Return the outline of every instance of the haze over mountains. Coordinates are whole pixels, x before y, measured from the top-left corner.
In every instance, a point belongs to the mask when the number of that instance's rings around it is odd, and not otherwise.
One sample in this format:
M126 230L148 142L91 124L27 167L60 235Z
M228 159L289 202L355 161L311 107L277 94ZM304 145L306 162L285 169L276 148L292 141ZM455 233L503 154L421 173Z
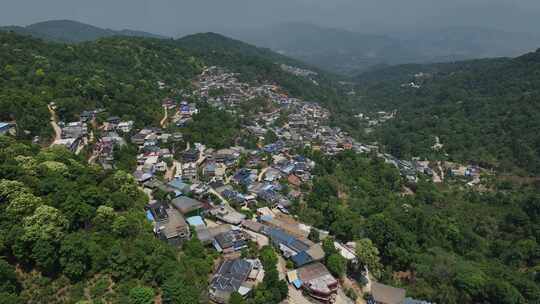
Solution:
M67 42L71 43L76 42L90 41L105 37L118 36L130 36L154 38L166 38L165 36L139 31L125 29L123 30L118 30L106 29L91 25L71 20L54 20L36 23L26 26L6 26L0 27L0 30L4 30L13 31L22 34L30 35L35 37L58 42Z
M277 25L247 29L223 30L224 34L260 47L264 47L319 68L339 74L352 75L383 66L410 63L429 63L493 57L514 57L540 47L540 35L525 33L518 33L475 27L458 27L397 32L386 34L376 34L362 33L341 29L323 27L306 23L285 23ZM132 36L156 38L168 38L168 37L143 31L106 29L91 25L69 20L52 20L24 26L6 26L0 28L49 40L68 43L87 41L113 36Z
M260 28L234 32L226 28L249 20L222 21L243 1L247 3L241 14L273 15L254 0L198 1L177 15L181 16L206 8L208 14L192 25L224 23L218 31L237 38L202 31L176 39L130 30L109 30L65 19L0 30L0 135L0 171L0 304L145 303L183 304L208 303L217 296L230 294L230 304L280 304L287 298L302 304L321 295L313 286L321 286L331 293L327 302L349 303L358 298L379 301L378 288L401 294L393 303L504 304L540 303L540 50L513 58L495 58L423 64L473 57L515 55L537 47L535 35L480 29L464 20L461 28L360 32L299 23L270 26L261 21ZM131 2L94 0L80 5L84 19L114 28L131 28L125 20L137 19L137 0ZM257 281L231 289L220 283L227 268L214 266L233 257L258 269ZM358 0L274 0L269 4L291 2L284 15L298 12L298 3L335 13L330 3L359 8ZM29 15L46 8L59 11L55 16L70 18L60 0L30 6ZM314 266L324 275L313 284L302 278L302 272ZM116 7L116 26L94 14ZM137 28L168 20L164 14L132 24ZM423 2L446 8L432 0L408 0L416 5L403 12L386 12L407 15ZM289 276L298 273L302 290L282 279ZM197 210L187 210L178 201L194 201ZM342 8L333 20L355 14ZM466 0L473 3L529 0ZM238 243L221 246L223 239L238 238ZM243 279L254 278L249 267L242 274ZM425 25L424 10L414 18ZM373 287L370 294L361 288L369 281ZM181 0L170 2L171 16ZM344 277L356 288L340 286ZM230 227L242 217L242 228ZM388 8L391 0L375 0ZM303 12L294 20L303 20L310 12ZM261 243L260 232L272 242ZM330 74L325 69L355 77ZM29 20L21 11L21 23Z
M409 63L427 63L452 61L479 58L508 56L513 57L535 49L540 46L540 36L535 34L513 33L497 30L475 27L458 27L399 32L386 34L368 34L301 23L290 23L270 27L240 31L230 34L235 37L258 46L267 47L288 56L298 59L327 70L342 74L351 74L364 71L379 65L391 65Z

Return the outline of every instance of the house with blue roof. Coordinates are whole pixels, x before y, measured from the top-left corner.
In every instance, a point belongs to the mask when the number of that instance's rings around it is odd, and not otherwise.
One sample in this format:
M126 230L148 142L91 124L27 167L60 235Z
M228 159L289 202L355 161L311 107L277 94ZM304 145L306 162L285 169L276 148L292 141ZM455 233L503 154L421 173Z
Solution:
M176 191L178 191L184 194L187 194L191 192L191 188L190 185L186 184L180 177L176 177L176 178L170 181L167 185L171 190Z
M233 177L233 180L238 184L246 185L247 186L251 184L256 181L257 176L252 170L246 169L241 169L237 171Z
M314 262L322 260L325 255L321 245L312 243L307 241L303 241L278 228L272 228L268 226L264 226L261 231L270 238L272 245L279 249L285 258L290 258L293 263L298 267Z
M299 267L310 263L313 262L313 258L305 251L303 251L291 257L291 259L295 265L295 266Z

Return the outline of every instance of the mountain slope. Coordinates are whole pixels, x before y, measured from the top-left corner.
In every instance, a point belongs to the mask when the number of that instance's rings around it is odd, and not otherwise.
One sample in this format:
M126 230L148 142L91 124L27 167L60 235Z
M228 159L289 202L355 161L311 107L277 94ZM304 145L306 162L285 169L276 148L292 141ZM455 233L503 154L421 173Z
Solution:
M157 82L162 81L170 89L187 83L201 71L202 63L168 41L148 38L118 37L105 38L97 41L78 44L64 44L50 43L14 33L0 32L0 86L2 90L0 94L0 120L16 120L20 131L28 130L33 135L49 135L49 114L47 110L47 103L55 101L63 111L59 113L61 119L72 119L83 110L101 107L107 108L112 114L134 118L142 124L150 124L161 115L160 100L170 93L166 90L159 90Z
M295 76L281 69L280 63L302 64L265 49L261 49L216 34L200 34L175 41L170 40L130 37L113 37L75 44L56 44L13 33L0 32L0 76L0 105L3 110L0 114L0 121L16 120L20 132L29 131L31 135L50 135L47 103L54 101L60 106L60 119L72 119L83 110L99 107L107 108L111 114L133 119L141 124L149 124L160 117L162 109L158 101L167 96L173 91L186 87L204 66L217 65L242 73L243 80L252 82L277 83L293 95L311 100L319 100L332 104L339 99L339 93L331 76L321 73L316 76L316 80ZM158 87L157 82L164 82L167 88L161 91Z
M141 190L131 174L120 170L105 171L98 167L90 165L83 158L58 147L45 149L0 135L0 230L3 235L0 260L1 278L0 291L3 303L15 304L30 303L52 303L56 304L93 302L108 303L153 303L156 294L162 293L164 298L174 299L174 303L179 303L177 294L181 294L183 303L195 303L204 298L204 293L207 288L207 278L212 269L212 260L207 251L195 238L185 243L181 258L177 249L156 238L143 210L148 201L148 196Z
M376 34L367 34L340 29L326 28L310 24L296 23L289 23L266 28L237 31L233 36L256 45L269 48L283 54L336 73L347 74L362 72L379 65L390 65L410 63L420 63L443 62L489 57L516 56L525 52L536 49L540 44L540 37L536 35L506 32L497 30L468 27L454 28L407 30L394 33Z
M89 166L78 156L57 148L45 149L0 136L0 270L0 294L5 303L81 303L86 301L120 303L208 303L208 278L218 255L211 249L207 249L194 238L184 243L181 253L157 241L143 211L148 198L140 191L132 176L122 171L104 171L96 166ZM343 242L360 240L371 247L368 237L379 250L369 249L371 275L384 270L383 281L408 288L409 295L440 303L538 303L540 293L537 282L539 255L538 237L540 218L538 189L503 187L482 193L460 189L448 183L439 188L422 177L410 195L401 195L402 181L397 170L374 155L356 154L351 150L332 156L308 149L300 154L316 162L310 187L302 187L302 202L295 202L290 210L304 222L329 232ZM307 95L332 93L331 82L316 85L313 81L287 73L278 67L282 56L216 34L200 34L176 41L127 37L115 37L71 45L46 42L12 33L0 33L0 119L15 119L20 127L37 135L49 125L46 102L56 101L60 118L75 118L82 110L103 107L111 114L134 120L138 127L157 125L162 112L160 101L165 97L178 97L191 89L191 80L201 72L203 65L217 64L233 71L250 73L246 81L274 81ZM448 100L455 95L471 104L465 112L472 113L492 96L514 96L525 91L538 91L540 55L538 51L516 59L485 60L427 66L409 66L396 77L383 82L374 76L361 92L365 102L381 101L380 106L403 106L397 119L405 123L414 122L416 110L426 117L433 117L432 108L441 117L454 113ZM196 138L185 128L181 131L187 141L205 136L216 137L234 118L228 114L218 119L212 113L229 113L200 103L202 119L191 125L200 133ZM269 287L270 281L279 281L277 270L266 265L265 259L276 261L271 248L260 255L268 278L253 291L247 303L279 303L273 294L288 287ZM424 67L434 75L418 81L426 90L401 88L399 84ZM407 140L416 145L410 132L420 130L410 126L399 130ZM326 247L335 255L332 238L327 238ZM524 127L509 121L505 129ZM342 112L351 114L352 108L342 108ZM335 106L334 100L319 100ZM162 91L157 81L165 83ZM391 70L381 75L393 75ZM159 148L171 147L164 143Z
M117 31L109 29L105 29L71 20L53 20L32 24L25 27L14 26L0 27L0 30L13 31L21 34L30 35L34 37L52 41L73 43L76 42L91 41L106 37L119 36L128 36L154 38L166 38L166 37L141 31L125 30Z
M362 34L339 29L331 29L303 23L290 23L257 30L244 31L237 33L237 37L256 45L270 48L283 54L309 63L330 71L347 74L359 70L381 63L393 64L409 62L416 60L416 55L403 48L399 40L381 35Z
M503 171L513 171L517 169L536 174L540 172L540 104L540 50L512 59L490 59L460 62L448 64L399 66L361 75L357 79L361 84L363 97L361 106L365 109L397 109L398 113L397 118L377 128L374 136L383 141L394 154L407 157L439 154L430 148L435 142L434 137L438 136L444 145L444 152L449 153L450 157L462 161L478 162L488 167L496 167ZM401 85L412 82L422 87L416 88Z
M214 33L204 33L184 37L175 41L176 45L187 51L192 55L202 60L209 65L220 65L240 74L242 81L254 81L258 82L271 81L279 84L291 94L309 100L314 100L325 102L329 105L334 104L338 99L340 88L338 84L339 77L317 69L298 61L276 53L268 49L261 48ZM313 79L295 76L282 70L280 64L285 64L313 70L318 73Z
M450 61L460 59L466 59L487 58L507 56L512 57L518 56L524 53L534 50L540 46L540 36L533 34L506 31L475 27L454 27L449 28L422 30L413 32L396 34L410 48L422 56L429 58L431 62Z

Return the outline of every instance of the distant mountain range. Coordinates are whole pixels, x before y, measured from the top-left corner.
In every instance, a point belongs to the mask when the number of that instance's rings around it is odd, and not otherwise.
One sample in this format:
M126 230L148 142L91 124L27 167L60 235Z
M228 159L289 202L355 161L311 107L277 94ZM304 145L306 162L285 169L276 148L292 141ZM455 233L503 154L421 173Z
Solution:
M127 29L118 31L110 29L104 29L91 25L75 21L67 20L55 20L51 21L40 22L26 26L6 26L0 27L0 30L11 31L24 35L28 35L50 41L73 43L88 41L92 41L101 38L115 36L129 36L153 38L169 38L167 37L141 31L131 30Z
M409 63L422 63L449 62L470 59L508 56L513 57L540 47L540 36L531 34L513 33L496 30L469 27L418 31L407 31L382 35L366 34L340 29L327 28L303 23L288 23L274 26L256 29L229 31L224 34L257 46L270 49L281 54L327 71L349 76L388 66ZM115 36L130 36L167 39L168 37L141 31L106 29L70 20L52 20L25 26L3 26L0 30L10 31L51 41L73 43L95 40L101 38ZM257 52L265 52L261 48Z
M380 66L410 63L421 63L444 62L489 57L516 56L540 47L540 36L521 33L512 33L496 30L477 28L451 28L447 29L414 31L380 35L366 34L339 29L325 28L309 24L297 23L290 23L264 28L234 31L228 34L236 38L258 46L270 48L280 53L333 72L350 75L368 70Z

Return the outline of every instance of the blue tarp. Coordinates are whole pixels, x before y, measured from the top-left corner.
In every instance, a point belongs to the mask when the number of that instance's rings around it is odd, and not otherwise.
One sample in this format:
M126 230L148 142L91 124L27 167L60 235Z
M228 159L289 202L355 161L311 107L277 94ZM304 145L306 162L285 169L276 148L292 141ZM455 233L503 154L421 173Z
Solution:
M153 222L154 220L154 218L150 210L148 210L147 209L146 214L148 220Z
M302 285L303 284L301 280L299 279L295 279L292 283L295 287L295 288L299 289Z
M194 216L186 219L189 224L189 225L197 227L200 226L205 226L205 224L202 217L200 216Z

